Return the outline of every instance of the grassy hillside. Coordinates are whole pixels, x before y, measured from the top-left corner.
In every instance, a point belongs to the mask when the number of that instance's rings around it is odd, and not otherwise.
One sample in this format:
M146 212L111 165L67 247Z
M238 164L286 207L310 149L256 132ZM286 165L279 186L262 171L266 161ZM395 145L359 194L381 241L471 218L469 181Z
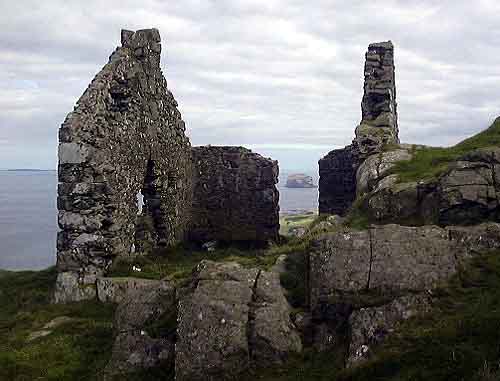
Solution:
M0 380L24 381L29 380L85 380L96 379L108 360L112 343L112 323L113 307L94 302L76 303L65 305L50 305L49 300L56 277L55 268L37 272L17 272L1 273L0 281ZM29 341L29 334L39 330L53 319L60 316L66 316L73 319L69 322L62 325L45 337Z
M408 182L429 179L433 178L446 171L448 164L466 153L476 149L481 148L496 146L500 147L500 118L497 118L489 128L451 147L419 147L414 149L412 160L398 162L394 168L393 173L397 173L401 182Z
M328 353L318 354L308 351L283 366L258 371L241 380L316 380L342 381L403 380L462 380L483 381L500 380L500 252L477 258L467 271L463 270L448 286L436 292L435 312L427 316L405 322L398 330L376 353L376 357L361 367L348 371L341 371L342 356L338 353ZM76 303L60 306L49 305L49 300L56 274L54 268L38 272L17 272L1 273L0 282L0 380L98 380L102 378L102 371L109 358L112 342L112 323L113 307L92 302ZM29 335L39 330L48 322L59 316L68 316L71 320L55 329L47 336L28 341ZM124 380L172 380L172 374L158 369L117 379ZM270 249L275 254L288 251L300 246L297 240L287 245Z

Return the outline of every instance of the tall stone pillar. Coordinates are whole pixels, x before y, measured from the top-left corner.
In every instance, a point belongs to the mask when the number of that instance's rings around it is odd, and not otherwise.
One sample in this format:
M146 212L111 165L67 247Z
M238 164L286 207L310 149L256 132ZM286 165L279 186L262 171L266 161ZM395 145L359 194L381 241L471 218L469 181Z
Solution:
M337 214L344 215L348 210L356 198L356 173L358 168L368 156L380 152L386 145L399 144L394 59L394 48L391 41L370 44L365 56L364 79L364 93L361 104L362 114L362 120L355 130L355 137L351 145L344 148L331 151L323 158L319 160L319 214Z

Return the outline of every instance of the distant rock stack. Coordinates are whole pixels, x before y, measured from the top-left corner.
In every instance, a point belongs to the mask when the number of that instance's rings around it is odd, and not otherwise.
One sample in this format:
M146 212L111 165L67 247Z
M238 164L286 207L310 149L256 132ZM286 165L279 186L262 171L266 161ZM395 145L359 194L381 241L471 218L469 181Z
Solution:
M399 144L397 114L394 57L394 48L391 41L370 44L367 51L364 72L364 93L361 105L362 113L362 120L355 130L355 138L351 145L330 152L319 161L319 214L345 214L356 198L356 171L367 157L382 150L385 145Z
M288 188L314 188L318 187L314 184L312 177L302 173L298 173L296 174L292 174L288 175L287 180L285 186Z

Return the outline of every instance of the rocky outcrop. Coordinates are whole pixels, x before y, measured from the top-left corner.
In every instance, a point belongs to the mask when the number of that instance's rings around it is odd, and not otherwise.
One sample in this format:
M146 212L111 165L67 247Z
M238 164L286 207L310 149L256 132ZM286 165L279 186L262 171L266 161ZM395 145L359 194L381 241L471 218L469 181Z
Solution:
M312 310L320 302L346 294L368 291L382 291L388 293L396 293L408 291L422 291L435 288L456 273L458 265L455 242L450 241L448 231L435 226L413 227L405 227L397 225L377 226L365 231L350 231L328 234L315 242L310 257L310 289Z
M316 186L313 181L313 177L303 174L292 174L288 175L287 180L285 186L288 188L316 188Z
M250 308L258 270L253 269L247 270L234 263L226 264L217 264L212 262L202 261L198 266L195 278L195 287L192 293L185 296L179 303L178 328L177 332L178 340L176 347L176 379L181 380L208 380L218 376L230 378L249 368L250 351L248 343L247 328L250 324L249 318Z
M345 231L326 234L314 242L309 258L310 267L309 271L311 302L312 309L322 301L339 296L368 291L381 291L387 293L397 293L411 291L418 292L435 288L455 274L463 260L470 257L476 253L500 247L500 224L492 223L486 223L471 227L454 226L445 228L433 226L410 227L391 224L373 227L363 231Z
M373 220L384 222L394 221L412 223L436 223L441 225L460 224L473 224L488 220L496 221L500 220L500 206L498 198L500 187L498 180L500 173L500 148L487 148L473 151L450 163L448 170L437 178L419 182L399 183L397 175L382 174L372 181L372 188L367 188L367 192L363 207L368 216ZM360 167L357 175L362 187L362 179L370 171ZM406 160L403 156L399 156L397 160ZM375 157L366 160L375 161Z
M186 293L179 302L179 308L176 351L176 380L200 380L233 379L248 369L254 364L259 365L283 360L291 353L301 351L301 345L289 316L290 312L278 281L277 275L253 269L246 269L235 263L217 263L203 260L197 267L191 291Z
M387 176L394 167L397 162L411 159L412 155L410 151L410 147L402 148L405 146L401 146L401 148L392 151L384 152L370 156L361 164L356 173L356 187L357 197L361 197L367 193L371 192L379 183L383 178Z
M164 285L162 281L153 280L128 277L117 278L99 277L96 283L98 300L104 303L114 303L119 304L132 294L135 294L139 292L144 293L153 293L157 290L163 287L168 287L168 283Z
M192 214L193 218L189 235L190 240L205 242L214 240L227 241L259 241L263 242L277 240L279 232L279 195L276 185L278 181L278 162L263 157L243 147L231 147L206 146L192 148L195 167L194 188L194 198Z
M260 366L268 366L286 361L291 353L300 353L302 350L302 342L296 328L290 319L290 307L284 295L280 282L280 275L275 272L271 272L261 271L257 279L254 295L252 319L252 331L249 339L251 350L251 360Z
M373 347L381 343L386 337L392 333L400 322L406 320L419 314L429 312L431 308L430 297L424 294L404 296L396 299L389 303L379 307L363 308L353 312L349 318L350 334L349 354L347 360L347 367L352 366L361 361L367 359L371 356Z
M448 281L475 255L500 248L500 223L484 223L476 226L452 226L445 228L434 226L411 227L395 225L374 226L364 231L343 231L325 234L313 242L309 255L308 275L310 300L312 341L316 348L323 350L342 345L342 332L349 331L349 347L347 361L348 367L369 357L374 347L396 328L400 321L428 311L431 307L431 291Z
M384 146L399 143L398 131L395 74L393 44L389 42L370 44L366 56L364 75L364 93L361 106L362 110L362 119L355 131L356 136L352 144L342 149L333 150L319 161L319 214L345 214L354 201L357 192L356 183L356 174L360 166L366 158L373 154L381 152Z
M451 165L449 170L438 179L439 199L439 222L446 225L451 224L470 224L488 220L498 221L500 217L500 205L499 201L500 187L500 148L495 147L473 151L463 156Z
M174 345L171 340L162 338L158 339L152 338L144 331L132 331L118 334L114 342L110 360L105 369L106 374L113 375L132 373L141 370L161 366L170 367L174 360Z
M165 332L159 337L150 337L147 327L165 315L171 315L174 320L176 316L176 291L172 284L165 281L149 281L144 287L133 287L121 288L119 294L111 294L120 296L114 319L114 325L116 336L110 360L106 367L106 374L111 375L129 373L142 369L156 367L160 365L173 368L175 351L175 329Z

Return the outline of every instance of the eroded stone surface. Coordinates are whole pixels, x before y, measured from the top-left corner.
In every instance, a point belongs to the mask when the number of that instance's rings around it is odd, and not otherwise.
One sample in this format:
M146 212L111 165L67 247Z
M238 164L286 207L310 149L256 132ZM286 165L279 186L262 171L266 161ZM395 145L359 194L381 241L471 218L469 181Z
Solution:
M458 271L458 263L455 250L455 243L449 240L448 231L435 226L409 227L404 227L397 225L386 225L371 229L372 252L371 259L369 289L379 289L391 291L412 290L422 291L435 288L447 280Z
M175 318L177 312L176 299L176 291L172 284L165 281L149 281L136 283L135 280L125 279L119 284L114 284L106 286L113 290L112 292L106 291L106 298L119 303L115 312L114 325L116 335L111 358L106 367L107 374L114 374L127 373L160 365L174 368L174 352L175 330L165 333L160 337L150 337L147 331L147 325L155 322L163 316L168 314Z
M229 379L245 371L250 365L250 354L248 342L249 316L253 293L258 272L256 269L245 269L235 263L217 263L203 260L197 267L194 290L186 295L179 301L178 311L178 322L176 350L176 380L194 380Z
M318 304L322 299L326 298L336 291L354 291L366 289L368 287L370 263L370 231L344 231L342 232L326 234L314 242L309 258L310 267L309 268L310 274L309 278L310 284L310 298L311 306Z
M352 366L361 361L369 358L374 347L379 344L389 335L393 332L399 322L406 320L414 316L428 312L431 308L429 297L423 293L419 295L410 295L398 298L390 303L379 307L363 308L352 313L349 319L349 323L351 332L351 338L347 363L348 367Z
M406 149L398 149L393 151L385 152L368 157L358 169L356 176L356 191L358 196L360 196L371 191L378 183L394 166L397 161L410 160L412 156Z
M277 162L266 158L242 147L231 147L205 146L193 148L193 157L195 165L193 216L192 226L190 230L190 239L204 242L213 240L226 241L273 241L278 238L279 230L279 195L276 185L278 181L278 167Z
M128 292L121 297L115 313L114 326L119 331L135 329L143 329L146 322L155 320L166 312L176 310L176 290L174 286L166 281L153 281L156 282L141 288L128 289Z
M252 360L259 366L263 366L270 365L282 362L289 358L290 354L302 352L302 345L299 333L290 318L291 309L285 297L280 283L279 274L275 272L271 272L261 271L257 280L254 296L254 306L252 330L250 340Z
M173 365L174 359L174 345L170 340L161 338L151 338L145 331L126 331L118 334L115 340L112 351L111 358L106 367L105 371L108 375L123 374L154 367L161 365L164 367L169 367Z
M162 284L163 281L144 279L129 277L116 278L100 277L96 281L98 299L102 302L119 303L121 302L131 295L136 294L142 290L141 294L153 293L157 290L166 287Z
M465 259L485 250L500 248L500 225L495 223L486 223L471 227L454 227L442 228L435 226L410 227L397 225L375 226L368 230L352 232L346 231L325 234L313 243L310 255L309 281L312 310L321 302L336 296L348 293L368 291L379 291L390 294L412 291L423 291L435 288L457 273L460 263Z

